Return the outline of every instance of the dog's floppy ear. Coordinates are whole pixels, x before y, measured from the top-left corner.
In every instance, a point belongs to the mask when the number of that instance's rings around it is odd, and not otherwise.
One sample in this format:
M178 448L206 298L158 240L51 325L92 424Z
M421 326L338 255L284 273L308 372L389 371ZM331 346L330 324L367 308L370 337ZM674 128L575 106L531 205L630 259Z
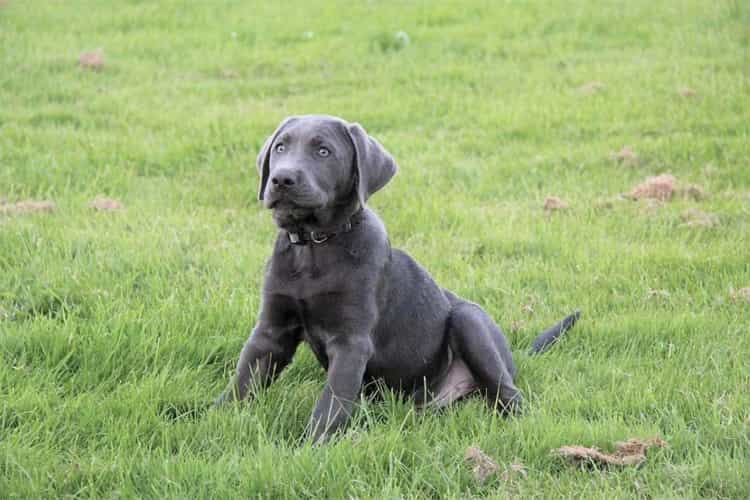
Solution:
M398 168L396 162L380 143L368 135L366 131L357 122L346 126L354 146L355 153L354 164L357 177L357 194L362 207L369 197L384 186L395 174Z
M261 202L264 198L264 193L269 176L271 148L276 138L286 126L296 120L296 117L292 116L293 117L287 117L266 140L257 156L256 164L260 175L260 181L258 194L258 198Z

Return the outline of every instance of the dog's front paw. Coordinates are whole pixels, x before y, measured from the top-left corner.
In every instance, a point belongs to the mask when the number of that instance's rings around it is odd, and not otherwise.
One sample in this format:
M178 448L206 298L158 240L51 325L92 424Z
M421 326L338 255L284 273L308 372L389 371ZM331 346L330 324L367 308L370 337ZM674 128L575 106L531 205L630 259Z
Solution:
M215 399L213 403L213 407L214 409L218 409L226 405L233 400L229 396L226 391L219 396L219 397Z
M217 409L223 407L240 399L236 382L232 381L227 387L221 394L218 398L216 398L213 404L213 408Z
M517 416L521 414L523 410L523 396L521 391L517 391L509 397L505 398L498 398L494 403L494 409L504 416Z
M322 429L318 430L318 426L313 426L312 422L310 422L307 427L304 434L304 440L308 442L314 446L324 445L329 441L331 437L329 433Z

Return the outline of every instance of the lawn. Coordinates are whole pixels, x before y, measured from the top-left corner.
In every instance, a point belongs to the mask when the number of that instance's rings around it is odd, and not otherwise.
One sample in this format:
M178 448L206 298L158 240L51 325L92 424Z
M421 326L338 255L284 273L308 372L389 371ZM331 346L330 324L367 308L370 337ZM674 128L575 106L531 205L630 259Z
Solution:
M750 4L742 0L613 1L428 1L143 2L0 0L0 497L265 498L696 497L747 498L750 494L750 171ZM380 402L363 401L347 432L326 446L314 447L299 439L326 377L307 348L300 349L291 367L257 401L214 412L205 408L226 384L257 314L262 271L275 234L270 214L257 203L255 154L284 116L309 113L334 114L360 123L396 157L401 172L369 202L386 222L393 245L409 251L445 287L483 305L506 331L514 348L527 408L519 418L497 417L475 398L440 413L420 412L390 393ZM641 467L581 469L550 453L573 443L611 451L616 441L657 436L669 445L651 450ZM566 339L541 357L525 354L535 334L578 307L583 318ZM505 471L516 462L527 470L477 481L463 453L476 444ZM673 175L662 200L621 197L650 176ZM123 209L97 211L89 205L98 195L118 200ZM102 66L80 66L79 56L99 48ZM557 196L568 208L544 210L550 196Z

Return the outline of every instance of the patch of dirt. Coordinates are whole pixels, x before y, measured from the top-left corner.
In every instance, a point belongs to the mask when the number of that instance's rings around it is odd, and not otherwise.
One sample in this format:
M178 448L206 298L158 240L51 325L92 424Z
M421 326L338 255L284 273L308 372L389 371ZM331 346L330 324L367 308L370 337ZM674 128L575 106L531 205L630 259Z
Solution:
M471 446L466 449L464 460L471 466L474 477L479 483L483 483L490 477L498 473L499 469L499 465L487 455L477 446Z
M515 478L523 478L527 477L528 473L526 466L520 462L516 462L509 465L501 475L501 479L506 482L513 480Z
M750 304L750 287L744 287L737 290L731 289L729 294L730 300L734 303L743 303Z
M43 200L39 201L35 200L23 200L15 203L10 203L0 202L0 214L18 214L43 212L47 213L55 211L56 205L53 201L47 200Z
M639 163L639 159L638 155L632 148L628 146L623 146L619 152L613 152L609 155L616 161L623 165L634 166Z
M534 308L533 304L529 303L524 305L523 306L522 308L524 312L526 312L529 316L533 315L534 312Z
M229 68L225 68L221 70L220 70L219 74L221 78L226 79L235 79L240 77L240 73L237 71L233 69Z
M525 326L525 322L522 320L515 320L511 322L510 327L509 329L511 333L517 333Z
M78 62L80 67L91 70L95 71L99 71L103 70L105 62L104 57L103 50L99 48L95 50L90 52L85 52L80 55Z
M548 213L556 211L561 211L569 209L569 204L560 198L556 196L548 196L545 200L544 206L544 210Z
M693 89L686 86L682 86L677 89L678 94L682 96L683 97L690 98L694 98L698 97L698 96L697 92Z
M719 171L719 170L715 165L711 163L708 163L703 167L702 172L704 176L709 177L716 175Z
M615 208L615 205L624 201L627 201L627 199L621 195L605 198L600 198L594 201L594 209L605 209L607 210Z
M616 451L613 453L605 453L595 448L590 448L577 445L565 446L555 450L552 450L552 454L566 459L573 464L583 466L638 466L646 460L646 452L649 448L656 447L663 447L668 444L659 437L656 437L644 440L632 438L624 442L619 442L615 444Z
M628 200L621 195L607 198L601 198L597 199L594 203L594 208L599 209L611 209L615 208L616 204Z
M662 300L667 300L671 297L670 293L666 290L649 289L646 294L646 299L649 300L659 301Z
M115 211L124 209L124 205L117 200L110 198L102 196L97 196L88 206L98 211Z
M720 220L717 215L705 212L695 208L691 208L684 211L680 216L685 226L690 227L703 227L705 228L718 226L720 224Z
M578 87L578 92L584 95L593 95L598 93L604 90L606 86L603 82L599 81L590 81Z
M665 202L657 199L644 199L640 200L641 204L639 208L639 212L643 214L652 215L654 214L665 205Z
M678 192L681 197L689 199L696 201L701 201L707 198L707 193L701 186L692 184L679 188Z
M594 208L599 209L613 209L614 207L614 202L610 199L597 199L594 204Z
M661 175L649 177L644 181L632 188L630 192L624 195L625 197L636 200L649 199L665 202L671 200L676 196L694 201L701 201L706 199L708 195L704 188L696 184L689 184L678 187L676 178L670 174L661 174Z
M676 181L675 177L670 174L664 174L647 178L645 181L637 185L629 192L627 196L633 199L655 199L661 201L667 201L671 199L675 192L675 187Z

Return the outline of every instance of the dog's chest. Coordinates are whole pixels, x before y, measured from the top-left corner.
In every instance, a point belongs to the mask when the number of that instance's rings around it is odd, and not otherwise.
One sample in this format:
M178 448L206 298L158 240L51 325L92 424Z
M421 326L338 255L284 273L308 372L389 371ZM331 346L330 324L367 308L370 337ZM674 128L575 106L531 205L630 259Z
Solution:
M373 318L373 295L376 289L371 278L375 274L368 271L356 254L345 248L333 247L293 247L274 255L267 272L264 293L286 297L286 302L293 305L296 319L303 326L304 338L322 365L327 366L328 360L325 347L332 338L342 335L356 334L367 331L368 318Z
M329 246L312 246L291 246L276 254L271 260L267 277L266 284L268 291L290 297L297 300L310 298L319 295L336 293L349 288L351 274L355 272L356 258L347 249Z

